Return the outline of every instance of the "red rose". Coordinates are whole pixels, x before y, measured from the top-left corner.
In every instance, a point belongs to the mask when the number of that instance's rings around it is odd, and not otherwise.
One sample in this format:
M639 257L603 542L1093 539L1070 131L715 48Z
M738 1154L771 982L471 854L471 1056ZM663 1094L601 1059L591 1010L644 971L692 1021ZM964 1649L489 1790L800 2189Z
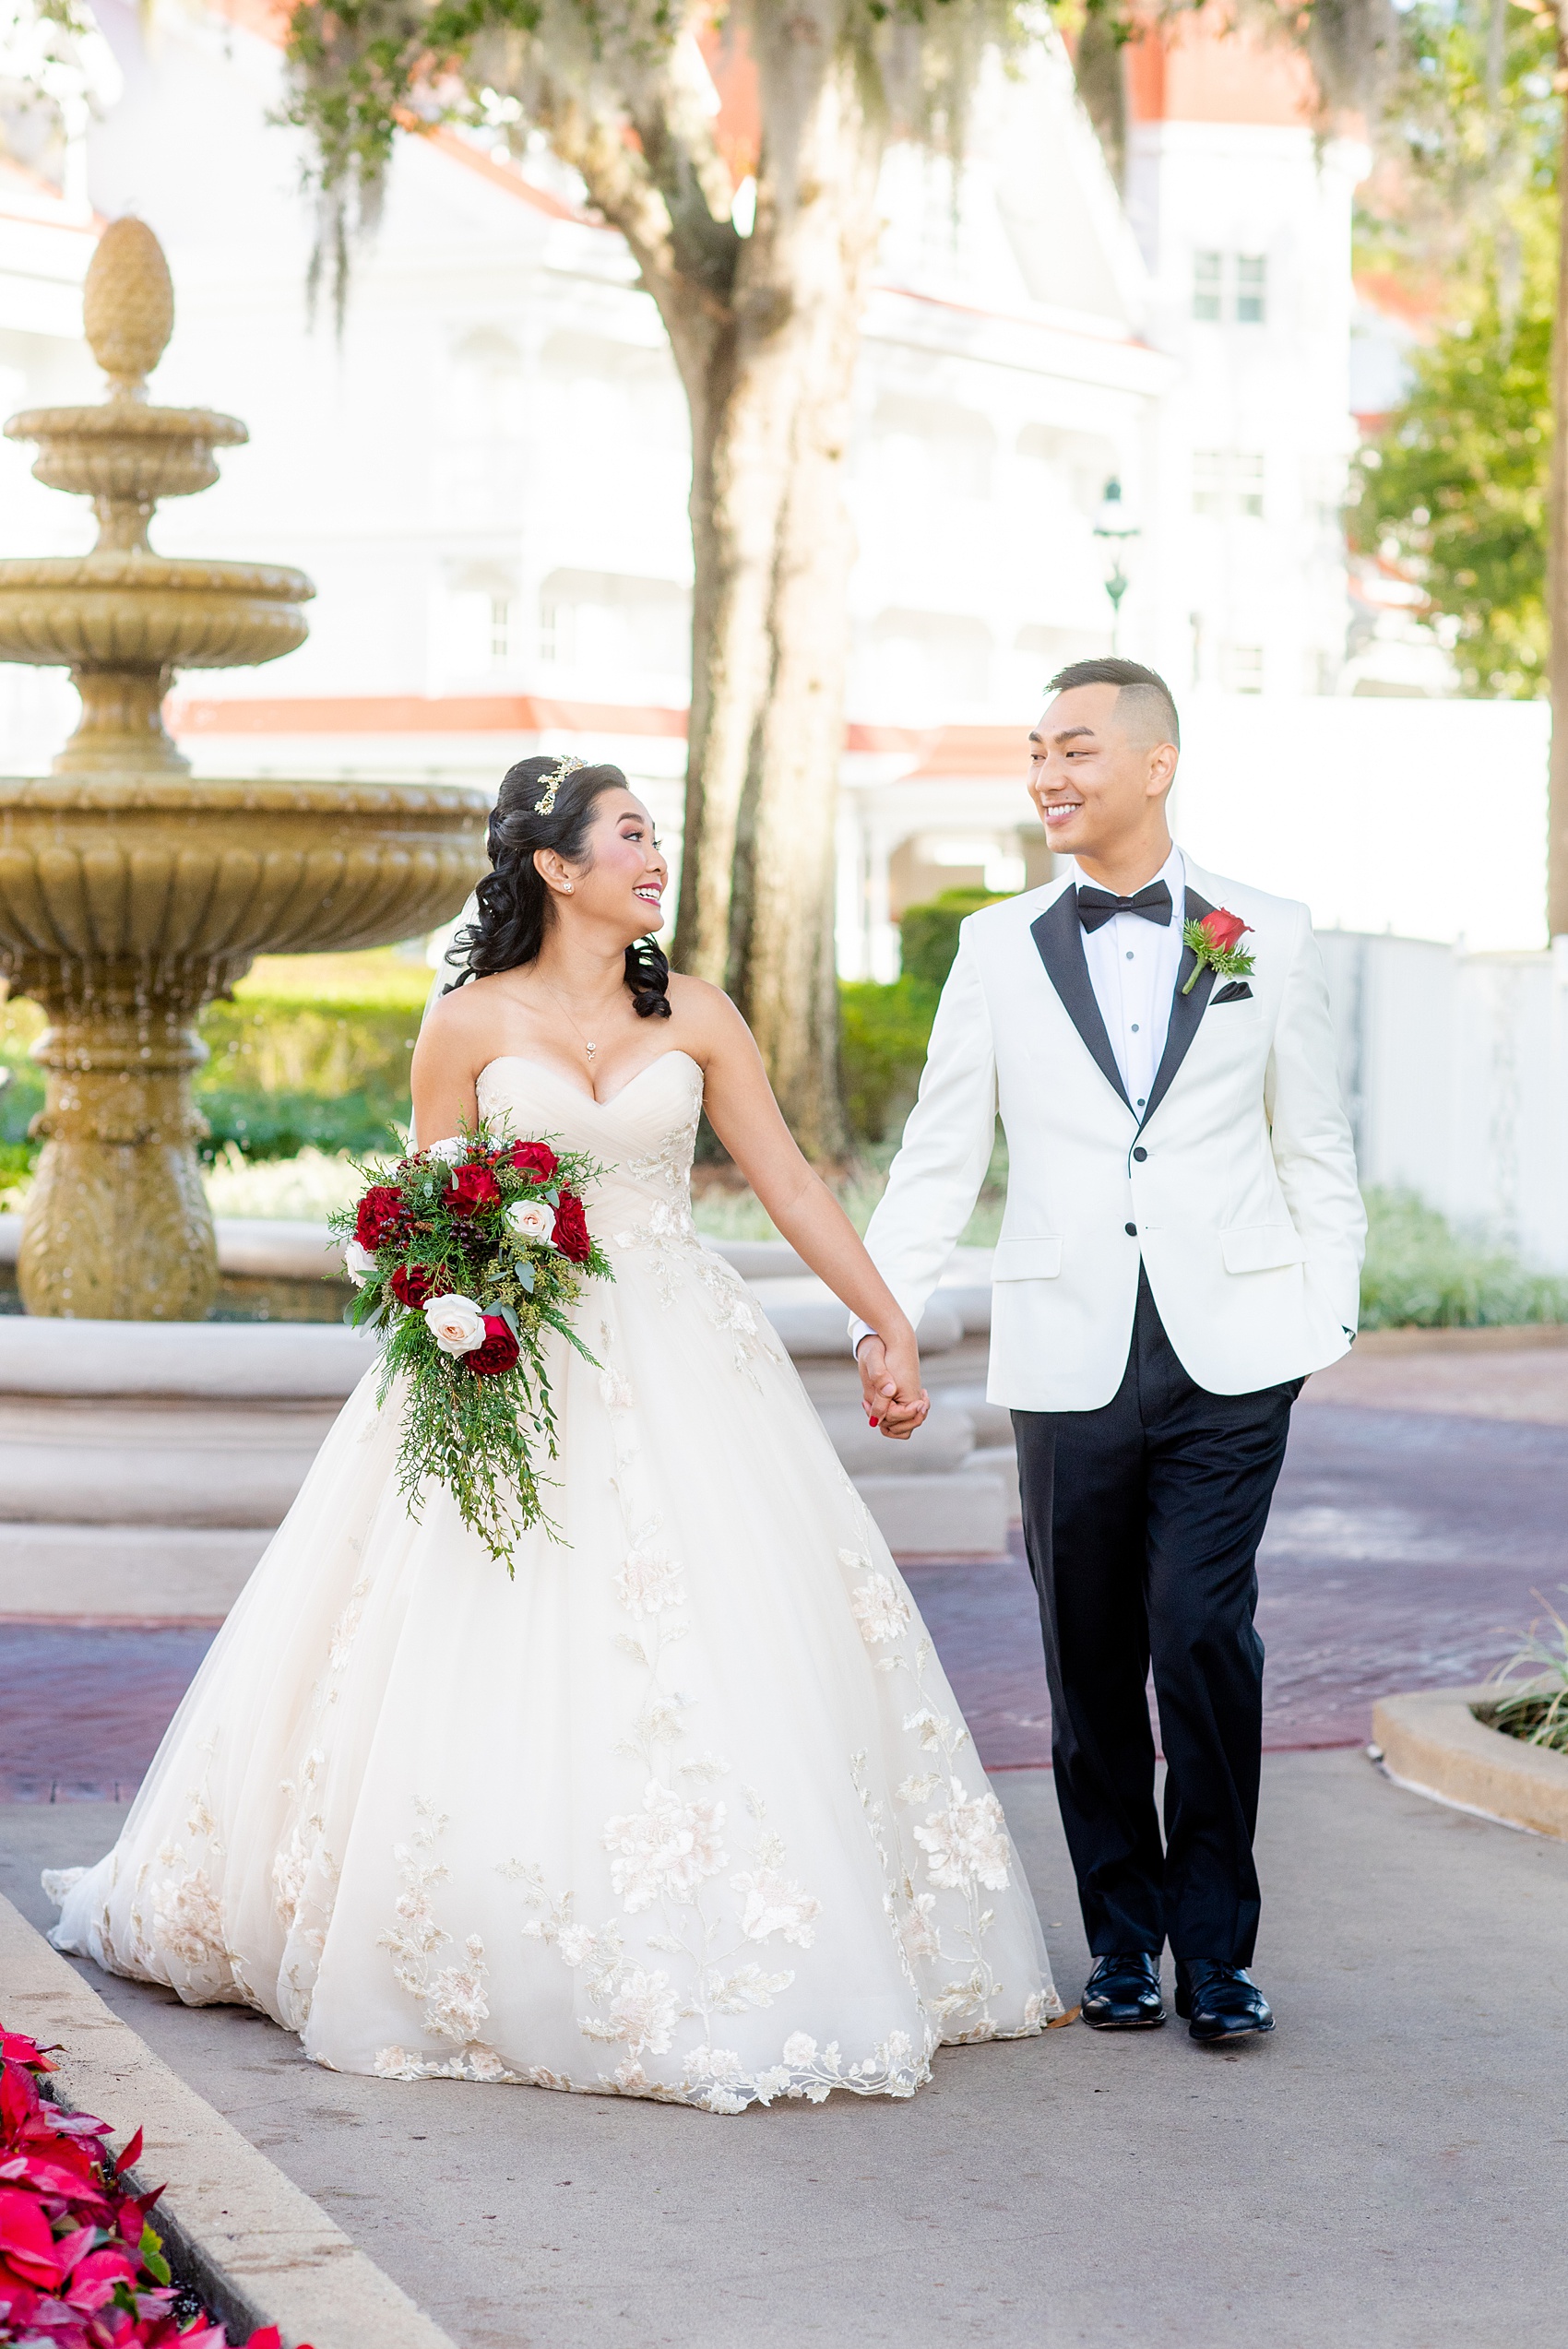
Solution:
M512 1146L509 1162L517 1172L529 1175L540 1181L546 1180L555 1172L558 1163L556 1156L548 1145L538 1142L520 1142Z
M591 1244L581 1201L568 1190L562 1190L559 1195L552 1235L553 1245L564 1255L575 1262L585 1263L591 1252Z
M502 1195L494 1174L487 1167L470 1163L460 1167L453 1173L445 1202L455 1215L470 1215L481 1209L497 1204Z
M402 1230L406 1212L401 1193L394 1186L377 1185L368 1190L361 1200L357 1212L354 1236L359 1244L373 1253L398 1238Z
M446 1293L437 1287L437 1275L422 1265L398 1265L392 1273L389 1285L398 1302L410 1311L420 1311L433 1295Z
M1212 947L1218 952L1228 952L1234 948L1241 937L1249 932L1250 927L1237 916L1223 908L1218 908L1203 917L1200 926Z
M502 1316L486 1314L484 1320L486 1336L481 1345L461 1358L461 1361L474 1375L481 1377L503 1373L516 1367L519 1358L518 1341Z

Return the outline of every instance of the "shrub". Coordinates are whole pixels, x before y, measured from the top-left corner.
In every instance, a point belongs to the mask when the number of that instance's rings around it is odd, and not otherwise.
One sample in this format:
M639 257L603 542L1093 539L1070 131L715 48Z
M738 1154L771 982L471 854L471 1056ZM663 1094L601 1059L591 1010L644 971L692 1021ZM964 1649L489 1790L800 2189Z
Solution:
M851 1133L858 1142L883 1142L895 1112L906 1111L918 1088L940 990L922 979L907 975L891 985L847 983L840 986L840 1048L846 1111Z
M1465 1239L1411 1191L1368 1189L1369 1240L1361 1288L1361 1327L1503 1325L1568 1321L1568 1280L1530 1270L1503 1246Z
M999 899L1000 893L956 887L940 893L934 899L909 908L900 919L903 974L939 989L945 981L957 951L959 925L968 915Z

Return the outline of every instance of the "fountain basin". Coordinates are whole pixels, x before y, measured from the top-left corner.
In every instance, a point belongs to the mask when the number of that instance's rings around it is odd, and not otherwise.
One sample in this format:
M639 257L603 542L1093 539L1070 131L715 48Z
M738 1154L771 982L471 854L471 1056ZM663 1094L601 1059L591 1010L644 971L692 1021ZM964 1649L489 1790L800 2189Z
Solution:
M190 1074L207 1057L196 1026L202 1004L232 985L259 951L350 950L422 933L457 914L483 865L487 797L473 789L135 775L0 779L0 974L44 1006L50 1024L33 1051L48 1076L47 1104L34 1128L47 1140L28 1208L18 1279L28 1311L89 1319L189 1320L206 1316L219 1284L214 1236L194 1149L206 1129L190 1094Z
M309 627L300 606L315 592L306 575L287 566L167 558L143 552L101 551L79 557L0 560L0 660L68 666L74 670L152 667L155 683L172 668L248 666L285 655L304 642Z

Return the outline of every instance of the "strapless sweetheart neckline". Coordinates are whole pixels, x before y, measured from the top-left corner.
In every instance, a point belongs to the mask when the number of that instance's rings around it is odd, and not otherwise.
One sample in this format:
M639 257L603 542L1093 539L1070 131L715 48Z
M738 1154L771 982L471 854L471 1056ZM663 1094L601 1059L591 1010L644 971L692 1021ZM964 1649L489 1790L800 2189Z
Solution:
M670 1059L683 1058L701 1074L701 1064L682 1048L673 1048L647 1061L614 1094L602 1099L591 1092L585 1091L551 1064L528 1055L511 1054L497 1055L481 1069L475 1086L493 1069L505 1064L523 1066L553 1077L580 1101L600 1109L606 1109L612 1106L655 1068Z

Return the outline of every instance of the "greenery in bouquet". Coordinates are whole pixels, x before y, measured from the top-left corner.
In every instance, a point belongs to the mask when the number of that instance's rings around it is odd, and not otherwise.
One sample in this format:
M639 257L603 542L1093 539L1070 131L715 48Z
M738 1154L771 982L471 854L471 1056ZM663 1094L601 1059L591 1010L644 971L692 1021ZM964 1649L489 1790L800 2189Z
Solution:
M346 1241L344 1264L361 1291L345 1318L377 1329L384 1342L380 1404L400 1384L405 1403L398 1483L417 1518L426 1482L445 1485L466 1524L511 1573L516 1539L536 1523L553 1533L543 1508L535 1447L556 1457L556 1428L544 1350L553 1331L593 1364L570 1319L587 1279L613 1277L588 1227L580 1193L603 1169L582 1153L558 1153L543 1139L514 1141L504 1131L482 1124L374 1173L357 1203L330 1216L328 1224Z

